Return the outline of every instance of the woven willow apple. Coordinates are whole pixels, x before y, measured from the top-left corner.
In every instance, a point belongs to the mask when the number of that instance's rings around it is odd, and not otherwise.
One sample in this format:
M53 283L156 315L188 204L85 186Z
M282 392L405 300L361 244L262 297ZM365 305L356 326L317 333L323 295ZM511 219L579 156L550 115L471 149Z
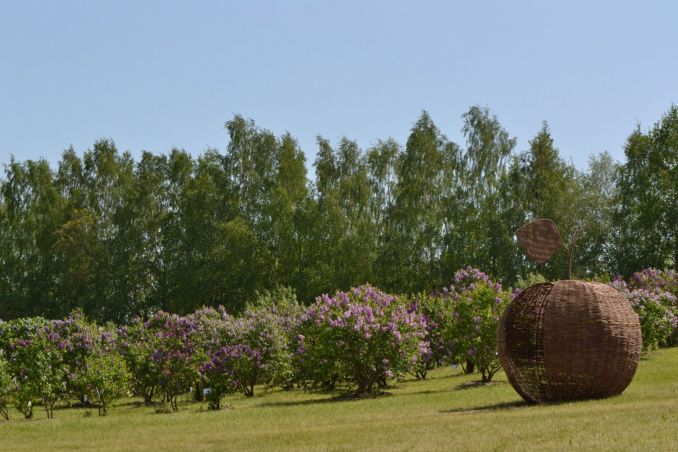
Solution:
M603 284L571 280L537 284L526 289L510 303L501 321L498 336L500 360L510 382L514 388L526 401L536 403L606 397L622 393L632 380L638 365L642 342L639 320L627 299L615 289ZM519 244L530 259L542 263L548 260L560 245L560 233L551 220L538 220L516 231Z

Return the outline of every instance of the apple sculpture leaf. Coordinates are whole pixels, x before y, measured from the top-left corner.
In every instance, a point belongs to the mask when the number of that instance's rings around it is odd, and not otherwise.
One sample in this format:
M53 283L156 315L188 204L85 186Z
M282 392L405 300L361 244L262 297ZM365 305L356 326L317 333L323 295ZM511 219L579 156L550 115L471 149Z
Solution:
M538 219L518 229L516 233L519 245L529 259L538 264L543 264L549 260L561 245L561 237L558 228L552 220L546 219Z

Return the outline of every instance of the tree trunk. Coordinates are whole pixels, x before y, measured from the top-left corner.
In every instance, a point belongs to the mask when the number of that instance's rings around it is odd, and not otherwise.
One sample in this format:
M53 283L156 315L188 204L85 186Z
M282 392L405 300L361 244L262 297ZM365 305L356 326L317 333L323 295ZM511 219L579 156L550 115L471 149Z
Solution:
M155 388L147 388L144 393L144 404L148 405L152 403L152 400L155 392Z
M203 386L201 383L197 383L194 389L193 395L194 401L199 402L203 402L204 400L203 390Z

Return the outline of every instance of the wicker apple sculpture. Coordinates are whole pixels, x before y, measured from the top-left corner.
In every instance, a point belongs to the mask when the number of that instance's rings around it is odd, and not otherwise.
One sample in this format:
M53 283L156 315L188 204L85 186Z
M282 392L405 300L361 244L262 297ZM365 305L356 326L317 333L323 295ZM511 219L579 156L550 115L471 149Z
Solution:
M501 321L498 336L500 360L512 386L526 401L534 403L607 397L622 393L632 380L638 365L642 342L639 320L627 299L616 290L604 284L573 280L533 285L522 292L508 307ZM556 226L551 220L537 220L517 230L519 244L529 258L538 263L545 263L561 245L560 235Z

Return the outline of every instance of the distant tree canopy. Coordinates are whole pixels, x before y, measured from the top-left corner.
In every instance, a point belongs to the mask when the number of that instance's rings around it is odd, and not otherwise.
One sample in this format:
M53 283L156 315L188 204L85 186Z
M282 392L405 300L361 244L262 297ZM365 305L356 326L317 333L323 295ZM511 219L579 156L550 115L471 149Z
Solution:
M530 142L529 149L518 153L515 141L488 109L474 106L463 115L463 145L448 140L425 111L414 124L404 146L387 139L365 150L346 137L335 145L319 136L314 178L307 175L305 156L292 135L278 136L237 115L225 125L230 141L224 153L211 149L197 157L177 148L158 156L145 151L136 161L128 152L120 153L111 140L100 140L80 158L73 149L66 150L55 169L45 161L8 161L0 185L0 319L34 315L60 318L77 307L96 320L122 322L161 309L185 314L203 305L222 305L237 313L261 291L289 285L305 302L320 294L369 282L389 292L414 292L446 286L455 270L469 265L480 268L509 285L535 271L551 279L567 277L566 254L561 251L549 263L538 267L526 261L516 246L514 231L530 219L546 217L556 221L566 244L574 251L573 272L577 277L622 273L626 276L640 268L673 266L678 260L678 108L673 106L647 134L638 128L627 138L625 164L617 164L606 152L591 158L586 173L561 159L546 122Z

